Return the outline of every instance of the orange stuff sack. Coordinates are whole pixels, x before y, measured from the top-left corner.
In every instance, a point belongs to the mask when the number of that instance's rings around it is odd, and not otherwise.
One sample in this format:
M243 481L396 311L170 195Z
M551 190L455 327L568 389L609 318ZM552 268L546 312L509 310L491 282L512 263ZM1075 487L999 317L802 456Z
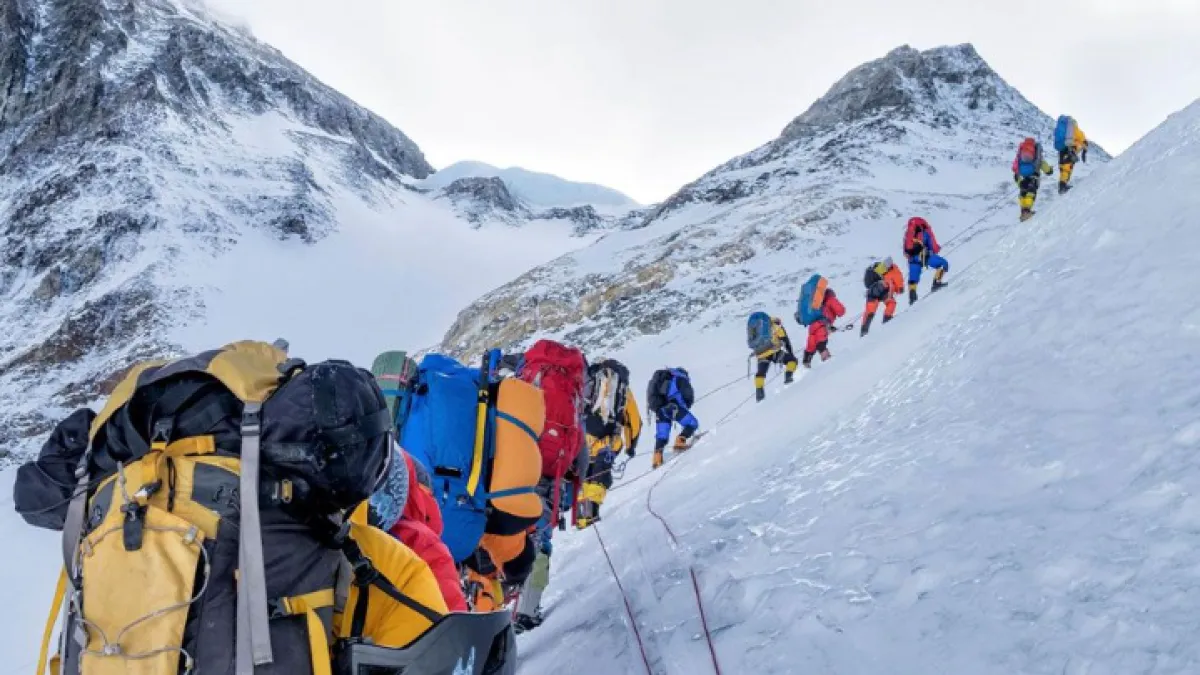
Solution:
M504 537L522 534L542 516L542 502L535 491L541 474L542 458L538 442L544 428L545 418L545 405L542 391L533 385L517 379L507 379L499 382L495 407L494 455L487 484L491 507L485 530L486 534ZM493 560L502 565L502 560Z

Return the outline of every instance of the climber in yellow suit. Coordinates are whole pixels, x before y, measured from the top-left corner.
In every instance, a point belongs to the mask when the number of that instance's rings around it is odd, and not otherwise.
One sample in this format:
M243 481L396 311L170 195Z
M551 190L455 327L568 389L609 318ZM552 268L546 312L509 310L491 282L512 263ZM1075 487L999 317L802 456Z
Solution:
M777 317L772 317L772 348L757 354L757 369L755 379L755 393L757 401L762 401L765 397L765 384L768 371L772 363L779 363L785 366L785 384L792 384L798 364L791 342L781 320Z
M1069 184L1075 163L1082 161L1086 162L1088 147L1088 141L1082 129L1076 124L1072 124L1073 132L1064 149L1059 152L1059 179L1058 190L1060 194L1067 192L1071 188Z
M590 457L588 472L582 488L576 513L575 524L577 528L585 528L600 519L600 508L613 482L612 472L616 457L623 451L630 457L634 457L643 422L634 396L627 386L628 376L624 366L612 360L605 360L595 365L602 371L623 373L625 384L623 388L623 405L611 412L601 411L600 406L590 408L585 423L586 441Z

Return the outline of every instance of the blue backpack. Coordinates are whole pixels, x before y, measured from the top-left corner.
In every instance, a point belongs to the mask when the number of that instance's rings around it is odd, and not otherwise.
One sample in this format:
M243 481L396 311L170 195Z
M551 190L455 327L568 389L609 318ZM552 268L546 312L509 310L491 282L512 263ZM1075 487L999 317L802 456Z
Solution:
M747 345L757 355L772 349L775 345L773 334L772 320L766 312L753 312L749 317L747 325Z
M813 274L807 282L802 286L795 317L798 323L806 327L823 318L823 309L825 293L828 285L827 279L818 274Z
M1066 115L1063 115L1058 118L1054 135L1054 146L1057 151L1061 152L1067 149L1069 143L1074 141L1075 124L1074 119Z
M481 386L487 387L488 381L481 382L481 369L468 367L449 357L430 353L421 362L407 421L403 428L401 446L431 474L434 496L440 507L444 525L442 538L457 563L475 552L488 524L488 500L533 489L490 494L486 490L487 476L477 476L473 486L471 480L473 466L491 467L494 450L496 409L489 405L485 419L485 439L479 450L483 453L479 464L475 464L477 426L481 401L488 402L481 394ZM492 351L485 358L489 373L494 372L499 359L498 352Z

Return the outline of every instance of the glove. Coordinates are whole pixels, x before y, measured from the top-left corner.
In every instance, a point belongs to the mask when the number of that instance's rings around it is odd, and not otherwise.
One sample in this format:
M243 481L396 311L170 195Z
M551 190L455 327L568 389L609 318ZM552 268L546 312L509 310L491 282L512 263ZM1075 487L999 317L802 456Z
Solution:
M836 332L839 330L834 324L830 323L828 327L829 331L832 332Z

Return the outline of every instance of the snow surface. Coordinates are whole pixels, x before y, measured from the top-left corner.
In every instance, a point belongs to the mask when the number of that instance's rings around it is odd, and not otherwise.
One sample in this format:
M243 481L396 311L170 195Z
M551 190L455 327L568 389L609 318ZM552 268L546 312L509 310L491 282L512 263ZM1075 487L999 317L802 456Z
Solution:
M461 161L448 166L414 184L427 188L440 189L459 179L469 177L500 177L514 194L528 204L535 207L569 207L587 205L595 206L598 211L611 215L623 213L639 206L637 202L617 190L596 184L571 181L554 175L527 170L519 167L499 168L482 162L472 161Z
M946 291L901 309L896 320L860 341L856 333L834 335L831 359L786 388L774 381L763 404L747 403L721 426L710 426L752 393L745 380L698 403L695 412L711 434L664 470L611 492L600 527L633 606L655 673L712 673L687 569L694 564L724 673L928 674L935 673L1084 675L1200 672L1195 612L1200 571L1192 544L1200 525L1200 378L1200 303L1190 282L1200 235L1194 224L1200 201L1200 101L1173 118L1028 223L980 235L946 249L957 268ZM546 624L521 638L522 672L644 673L622 602L592 532L557 536ZM702 393L745 375L742 320L732 318L718 328L679 327L618 352L642 382L655 366L686 365ZM648 468L651 438L645 437L623 480L634 480ZM679 551L646 509L648 496L682 539ZM852 310L859 310L858 289L836 284ZM789 305L764 308L790 315Z

